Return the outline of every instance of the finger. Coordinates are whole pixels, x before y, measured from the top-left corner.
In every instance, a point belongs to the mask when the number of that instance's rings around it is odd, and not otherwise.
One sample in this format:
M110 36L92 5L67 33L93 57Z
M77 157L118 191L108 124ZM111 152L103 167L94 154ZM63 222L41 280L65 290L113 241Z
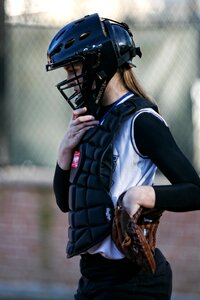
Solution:
M87 122L76 124L78 125L74 125L73 128L74 131L79 131L83 129L84 128L88 129L87 128L92 126L93 127L97 126L99 125L99 121L95 120L92 120Z
M95 127L93 126L87 126L89 127L85 127L81 129L75 133L75 136L78 136L80 139L84 134L84 133L88 131L90 129Z
M97 124L92 122L88 123L87 126L84 122L84 124L82 124L72 127L74 128L71 128L71 134L72 136L76 136L79 132L84 132L91 128L95 128L93 127L97 126Z
M88 108L85 107L81 108L74 110L72 114L72 118L73 120L77 119L80 115L82 115L86 113L87 109Z
M77 124L82 123L95 120L94 116L90 115L83 115L85 116L80 116L75 119L73 123L75 124L73 125L79 125Z

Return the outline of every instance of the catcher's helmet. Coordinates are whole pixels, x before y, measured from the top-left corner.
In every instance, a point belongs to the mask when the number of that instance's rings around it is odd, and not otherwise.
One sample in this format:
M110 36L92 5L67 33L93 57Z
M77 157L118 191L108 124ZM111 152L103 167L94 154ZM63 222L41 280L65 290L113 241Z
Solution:
M95 113L98 107L98 104L102 97L107 84L116 72L118 68L126 64L131 64L132 58L137 55L142 56L140 48L136 47L131 33L127 24L103 18L101 20L98 14L92 14L72 22L61 29L54 37L50 44L47 52L48 62L46 66L47 71L70 65L73 67L77 62L82 64L82 76L77 76L74 68L74 78L69 80L65 80L56 86L74 110L85 105L91 113ZM79 85L79 92L74 92L69 96L67 94L71 88L73 89L75 85Z

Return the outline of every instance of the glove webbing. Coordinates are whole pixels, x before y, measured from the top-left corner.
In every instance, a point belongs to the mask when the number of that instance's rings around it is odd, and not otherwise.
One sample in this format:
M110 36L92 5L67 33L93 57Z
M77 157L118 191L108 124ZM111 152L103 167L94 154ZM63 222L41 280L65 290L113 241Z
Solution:
M133 262L140 266L144 271L150 271L154 274L156 267L153 252L147 240L144 235L142 228L137 224L137 221L142 212L142 208L139 208L135 215L131 218L129 215L122 207L117 206L115 210L115 217L113 223L113 239L118 247L125 256ZM151 238L152 241L156 239Z

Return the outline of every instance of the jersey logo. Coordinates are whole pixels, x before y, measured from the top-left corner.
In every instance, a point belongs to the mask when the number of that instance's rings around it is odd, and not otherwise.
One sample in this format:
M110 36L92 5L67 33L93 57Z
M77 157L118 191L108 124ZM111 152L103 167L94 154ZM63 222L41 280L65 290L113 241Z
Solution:
M76 151L75 150L74 154L71 166L73 168L77 168L79 163L80 157L80 152Z

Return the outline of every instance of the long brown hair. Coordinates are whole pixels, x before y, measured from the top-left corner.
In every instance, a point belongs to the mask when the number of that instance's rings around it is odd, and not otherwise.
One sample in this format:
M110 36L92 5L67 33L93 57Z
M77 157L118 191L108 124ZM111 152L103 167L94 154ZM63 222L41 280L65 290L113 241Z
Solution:
M126 68L121 68L119 71L122 80L127 89L140 96L146 99L155 104L156 104L154 100L148 95L147 94L144 89L139 82L136 77L133 71L130 67L124 67Z

